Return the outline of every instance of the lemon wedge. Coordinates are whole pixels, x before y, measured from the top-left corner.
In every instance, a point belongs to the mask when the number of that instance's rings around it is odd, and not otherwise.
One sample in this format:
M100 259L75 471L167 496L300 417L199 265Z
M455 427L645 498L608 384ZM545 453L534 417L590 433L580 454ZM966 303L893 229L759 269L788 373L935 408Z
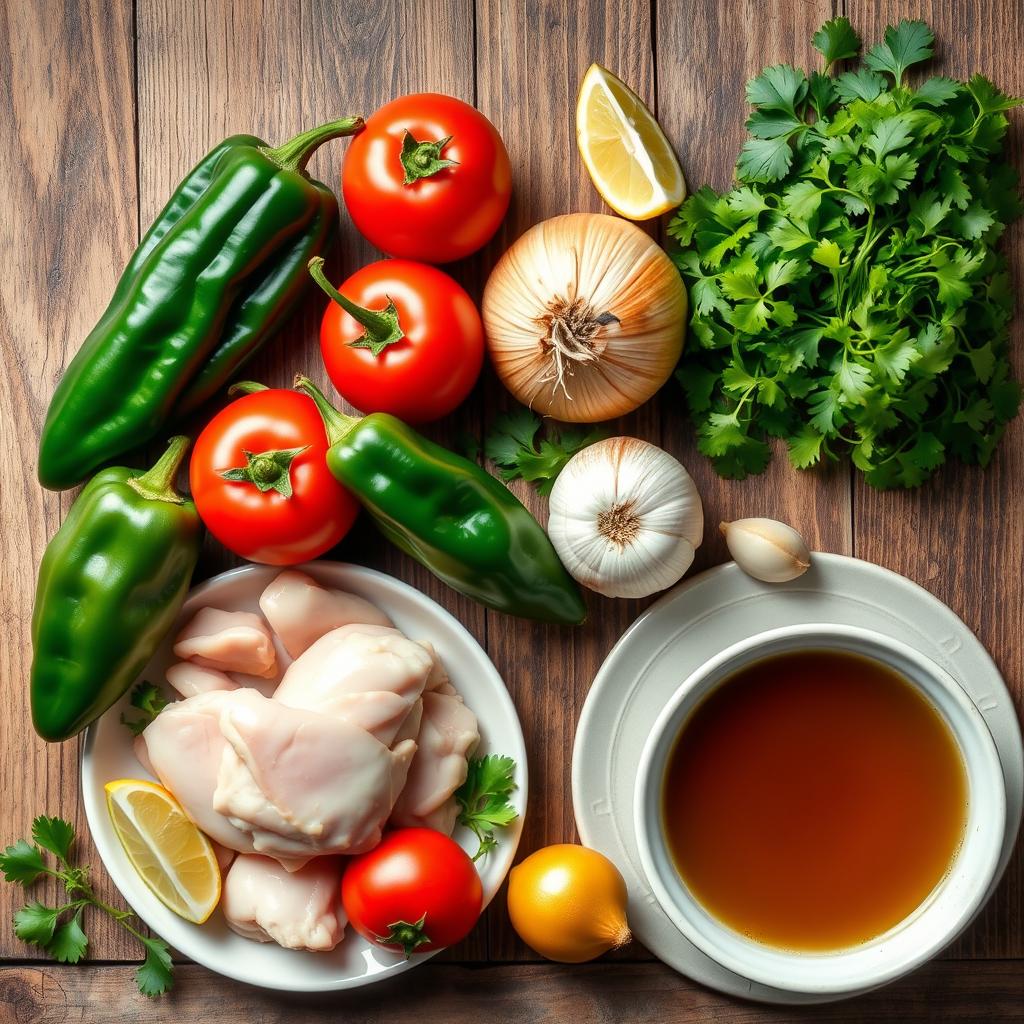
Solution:
M167 907L186 920L199 924L207 919L218 904L221 893L221 873L210 841L188 818L174 797L163 787L145 780L122 779L107 783L105 787L108 809L114 829L130 861L146 884Z
M647 220L677 207L686 196L686 186L678 160L661 128L644 102L621 80L601 65L593 63L582 80L577 102L576 127L579 150L595 187L607 204L623 217L634 221Z

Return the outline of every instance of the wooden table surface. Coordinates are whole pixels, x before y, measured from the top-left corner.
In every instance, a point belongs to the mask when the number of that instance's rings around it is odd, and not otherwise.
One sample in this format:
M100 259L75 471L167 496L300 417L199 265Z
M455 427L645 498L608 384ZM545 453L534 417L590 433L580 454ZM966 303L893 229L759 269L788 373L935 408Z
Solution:
M4 629L0 668L0 844L26 834L35 813L63 814L86 833L78 789L78 742L48 747L30 731L27 702L32 594L39 559L75 495L43 492L35 482L35 443L53 387L101 309L138 239L184 172L220 137L244 130L278 142L307 126L346 114L366 114L402 93L436 89L475 103L497 125L511 154L516 190L505 225L483 254L453 271L476 294L498 254L530 225L555 213L603 209L577 157L572 123L576 87L595 59L623 77L650 103L678 151L691 187L728 184L746 113L742 83L769 63L818 64L809 39L823 21L843 12L871 43L889 21L924 16L938 37L938 70L963 77L982 69L1010 94L1024 94L1024 5L1018 0L944 0L876 3L871 0L606 0L67 0L6 0L0 7L0 179L3 183L0 290L0 523L0 621ZM89 922L91 964L68 967L47 963L13 936L9 918L22 899L19 887L0 883L0 1020L7 1022L385 1020L404 1014L422 1021L760 1020L1024 1020L1024 865L1018 851L995 898L966 935L936 963L886 990L848 1003L803 1012L762 1008L721 997L679 977L635 944L606 962L575 968L540 962L512 933L500 895L468 941L394 983L325 998L299 999L246 988L184 964L172 996L151 1002L136 994L129 965L139 948L98 915ZM1019 701L1024 697L1024 516L1024 420L1013 424L988 471L949 467L919 491L878 493L843 468L799 474L778 457L767 474L741 483L719 480L698 453L674 383L659 398L612 427L660 443L686 463L702 491L709 528L697 570L725 557L714 527L720 519L763 514L792 522L820 550L853 554L906 574L952 606L991 650ZM590 624L577 631L520 622L480 609L380 542L364 523L344 541L334 556L377 566L413 583L454 611L487 649L515 698L527 737L532 789L521 852L575 837L568 777L575 724L598 665L644 603L592 599ZM292 325L259 356L250 376L284 385L300 367L324 381L316 340L322 301L314 294ZM478 435L505 398L493 379L485 379L474 398L434 435L449 441L466 429ZM347 274L377 256L345 221L333 272ZM343 143L332 143L313 160L312 173L337 187ZM1019 285L1024 254L1020 224L1007 236ZM231 561L209 544L199 570L209 576ZM1020 113L1010 134L1015 164L1024 164ZM515 488L540 516L544 505L525 488ZM118 898L98 865L100 891Z

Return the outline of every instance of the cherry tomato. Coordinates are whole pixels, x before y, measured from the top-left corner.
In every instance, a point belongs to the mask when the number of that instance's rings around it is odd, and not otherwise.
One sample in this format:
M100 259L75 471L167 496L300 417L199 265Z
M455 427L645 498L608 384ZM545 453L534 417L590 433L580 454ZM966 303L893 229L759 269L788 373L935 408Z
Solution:
M357 228L370 242L389 255L442 264L462 258L483 246L494 234L506 212L511 194L511 172L507 152L494 126L478 110L460 100L440 94L425 93L402 97L385 105L367 120L365 129L351 140L343 162L342 181L344 201Z
M334 300L328 306L321 325L321 351L329 375L339 393L363 413L387 412L411 423L423 423L448 414L466 398L480 373L484 352L484 334L480 316L468 293L444 272L426 264L399 259L375 262L354 273L335 291L321 274L322 259L310 266L314 277Z
M370 852L351 858L342 879L341 888L344 909L353 927L368 940L409 955L450 946L466 936L479 918L482 908L482 885L472 861L457 843L442 833L427 828L404 828L386 834L379 845Z
M359 505L331 474L324 459L329 445L324 425L312 399L295 391L263 388L243 396L224 408L209 422L196 441L190 463L190 485L199 514L212 534L229 549L249 560L277 565L296 564L316 557L339 542L353 524Z

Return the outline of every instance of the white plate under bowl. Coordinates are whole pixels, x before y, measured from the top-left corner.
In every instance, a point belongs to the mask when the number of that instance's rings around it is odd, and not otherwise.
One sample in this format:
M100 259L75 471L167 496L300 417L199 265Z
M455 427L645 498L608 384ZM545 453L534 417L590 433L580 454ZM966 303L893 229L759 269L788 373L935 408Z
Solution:
M772 628L812 622L830 622L869 628L907 643L942 666L959 682L981 711L999 752L1006 788L1007 828L996 883L1011 856L1024 802L1024 758L1016 713L1005 683L984 647L956 615L931 594L904 577L870 563L840 555L814 553L810 570L797 581L772 585L753 580L732 563L711 569L678 586L643 613L617 643L600 669L583 708L576 734L572 767L572 790L576 821L583 843L606 854L622 871L629 893L629 920L635 937L662 961L693 980L725 993L763 1002L786 1004L827 1002L839 997L793 993L747 980L708 957L682 935L659 906L642 872L634 830L634 789L641 753L656 718L686 677L713 656L740 640Z
M169 911L137 876L113 831L105 804L104 783L122 777L149 778L133 754L133 737L119 721L120 712L129 708L127 695L87 731L83 750L81 780L86 817L103 864L120 892L143 921L182 954L220 974L255 985L286 991L329 991L368 985L412 968L434 954L415 954L408 960L370 944L349 927L341 944L329 954L295 951L242 938L228 928L219 910L202 926L190 924ZM479 644L460 623L434 601L401 581L368 568L333 562L316 562L297 567L325 585L350 591L378 605L409 638L429 640L435 646L455 687L477 716L482 737L477 753L504 753L515 759L517 789L511 799L520 816L513 825L500 831L498 848L476 863L482 881L485 905L493 898L511 866L516 851L527 801L526 751L517 713L500 675ZM281 569L248 564L208 580L190 592L177 625L139 678L164 684L164 669L175 660L169 648L177 629L201 607L209 605L230 610L258 611L258 596ZM460 826L453 837L471 854L477 849L473 835Z

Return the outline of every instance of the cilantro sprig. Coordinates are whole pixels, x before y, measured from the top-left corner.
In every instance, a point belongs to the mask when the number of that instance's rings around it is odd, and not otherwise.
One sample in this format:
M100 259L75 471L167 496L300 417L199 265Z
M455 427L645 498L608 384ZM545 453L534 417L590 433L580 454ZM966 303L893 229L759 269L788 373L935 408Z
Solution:
M136 981L141 994L158 997L173 985L173 970L168 945L158 938L146 936L131 924L134 916L131 911L114 908L98 899L91 885L88 866L74 866L70 861L74 838L73 828L67 821L55 817L39 816L32 823L32 843L22 839L7 847L0 856L0 870L6 880L27 888L44 876L53 877L63 884L67 901L55 907L48 906L37 900L30 901L14 915L14 930L19 939L38 946L60 963L78 963L87 953L88 939L82 926L84 910L90 906L108 914L141 942L146 951L145 961L136 971ZM47 863L44 850L55 856L56 867Z
M1015 172L1003 161L1008 110L1022 101L1004 95L981 74L964 83L935 75L914 88L905 82L908 70L931 57L935 38L922 21L903 21L865 54L863 67L836 74L835 64L856 57L861 44L847 18L829 20L812 39L825 61L825 74L777 64L747 84L752 110L736 169L737 187L722 195L705 186L685 202L668 230L682 248L674 257L691 292L691 338L678 372L703 451L723 476L738 478L766 469L772 437L785 439L791 463L801 469L848 454L870 484L882 488L919 485L950 457L985 466L1018 408L1021 391L1011 375L1007 347L1014 304L1004 258L995 249L1006 225L1022 213Z
M484 454L496 464L500 477L506 481L521 478L536 485L540 495L549 495L559 473L574 454L604 437L605 433L599 428L592 427L580 428L563 425L554 426L550 420L545 428L545 436L538 441L542 420L528 408L520 406L512 410L497 416L484 442Z
M130 705L141 713L131 719L122 711L120 718L121 724L127 727L133 736L139 736L167 706L168 702L160 688L153 684L143 680L132 690L130 698Z
M493 830L508 826L518 817L518 813L508 799L516 788L514 777L516 764L513 758L503 755L487 755L481 758L470 758L466 780L455 795L460 810L458 822L472 830L479 840L479 847L473 858L474 862L498 846Z

